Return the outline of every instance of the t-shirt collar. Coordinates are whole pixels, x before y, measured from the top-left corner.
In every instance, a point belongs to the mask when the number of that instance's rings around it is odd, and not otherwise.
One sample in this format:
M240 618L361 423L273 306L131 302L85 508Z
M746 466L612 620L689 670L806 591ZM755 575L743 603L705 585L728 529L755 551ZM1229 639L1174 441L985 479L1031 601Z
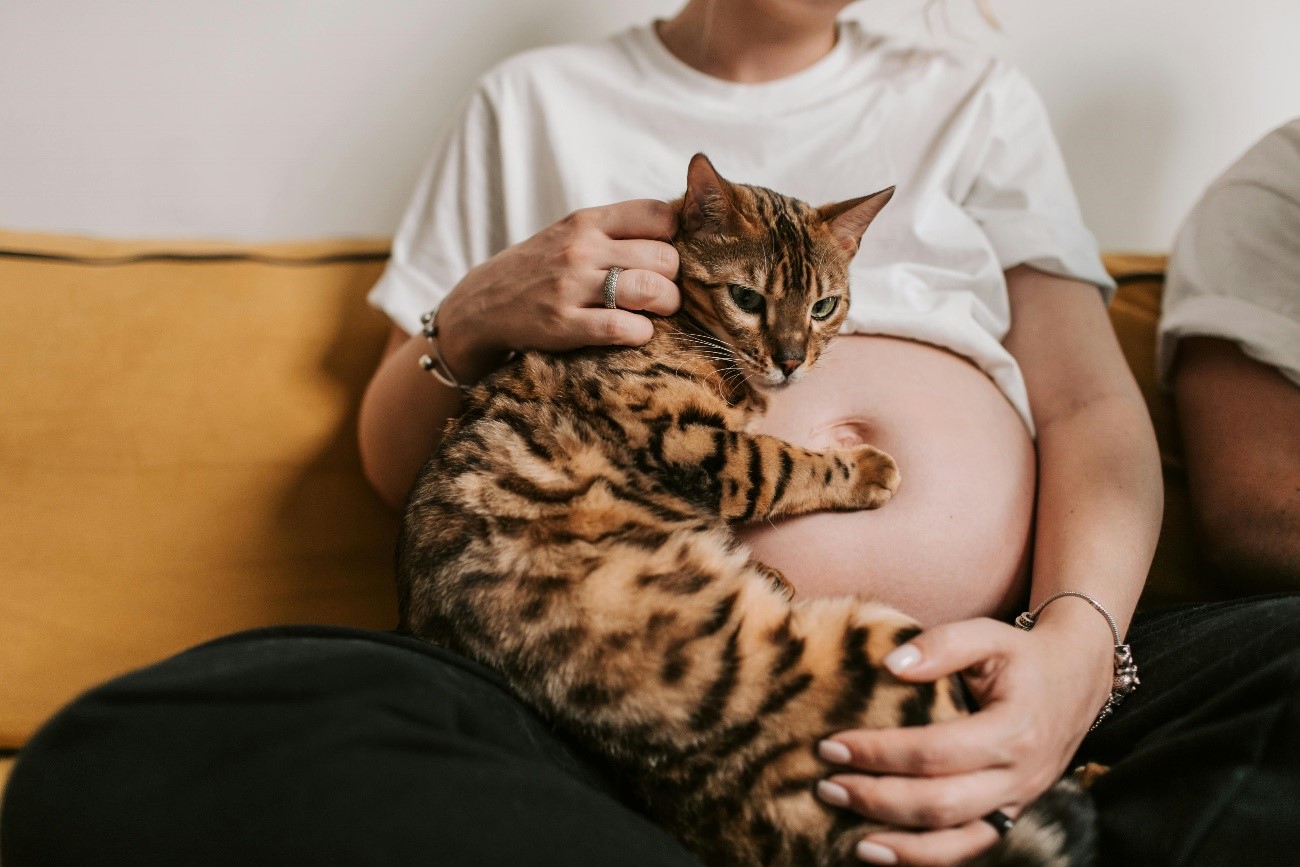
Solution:
M703 73L680 60L665 46L658 36L655 23L634 29L633 44L643 53L650 64L673 83L689 91L695 100L707 101L713 107L742 112L756 112L766 115L779 114L788 109L806 106L810 98L825 91L847 66L851 56L844 22L836 22L836 43L829 53L810 66L793 74L772 81L754 84L732 82Z

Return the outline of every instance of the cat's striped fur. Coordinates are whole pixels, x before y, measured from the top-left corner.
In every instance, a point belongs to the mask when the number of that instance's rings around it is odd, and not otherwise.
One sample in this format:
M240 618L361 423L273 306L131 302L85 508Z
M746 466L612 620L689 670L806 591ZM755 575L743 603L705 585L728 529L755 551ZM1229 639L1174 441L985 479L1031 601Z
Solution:
M882 668L881 658L919 631L915 622L895 610L861 599L794 599L779 573L750 559L727 524L816 511L874 508L886 503L900 479L892 458L869 446L816 453L745 429L765 401L750 379L783 382L811 364L834 334L848 307L847 272L861 234L893 190L818 210L765 189L727 183L699 155L692 161L678 235L684 315L656 319L654 338L643 348L589 349L559 356L530 352L473 389L416 482L406 512L399 554L402 625L408 632L460 652L501 672L528 703L606 757L630 779L648 810L711 866L853 864L852 848L875 824L817 801L813 785L832 770L814 752L818 739L843 729L925 724L966 713L959 683L905 684ZM1058 860L1066 836L1049 816L1024 844L1048 848L1041 858L1004 863L1083 863ZM749 313L737 302L737 286L762 295L762 309ZM824 321L809 316L811 306L832 294L840 299Z

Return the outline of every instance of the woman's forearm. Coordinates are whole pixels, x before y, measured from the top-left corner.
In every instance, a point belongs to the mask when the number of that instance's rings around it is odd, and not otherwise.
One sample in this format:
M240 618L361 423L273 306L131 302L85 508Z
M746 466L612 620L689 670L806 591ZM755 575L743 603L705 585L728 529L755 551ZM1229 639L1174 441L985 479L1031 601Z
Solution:
M358 428L359 444L365 475L382 498L393 508L401 508L417 472L442 433L448 420L460 411L460 392L444 385L420 367L418 359L429 351L429 345L422 335L409 336L393 325L384 356L363 397ZM502 355L491 351L475 353L457 333L446 333L441 340L443 355L455 375L470 383L478 381L501 363Z
M1163 503L1163 495L1158 452L1145 406L1138 395L1112 394L1084 404L1075 411L1042 425L1038 433L1039 487L1030 606L1064 590L1081 591L1097 599L1111 612L1123 634L1139 599L1159 534ZM1047 607L1040 623L1056 620L1089 621L1101 638L1111 636L1103 619L1082 600L1062 600Z
M1030 603L1035 605L1061 590L1075 590L1094 597L1113 614L1122 633L1126 629L1141 593L1159 534L1163 497L1158 450L1146 405L1124 358L1096 287L1022 266L1006 272L1013 313L1012 328L1004 342L1021 365L1037 426L1039 480ZM1047 607L1035 630L1072 636L1074 641L1097 638L1103 663L1109 656L1110 631L1104 620L1082 600L1065 598Z
M416 473L449 419L459 411L460 397L458 392L441 384L418 366L418 358L427 351L427 344L419 334L412 338L394 327L384 358L367 388L361 405L358 435L363 468L368 481L391 507L400 509Z
M1146 409L1140 397L1120 394L1097 399L1039 428L1039 490L1030 604L1031 609L1058 592L1077 590L1097 600L1113 616L1122 637L1139 599L1159 533L1163 502L1158 454ZM1048 654L1072 660L1078 683L1069 692L1078 726L1085 727L1110 696L1114 671L1113 635L1105 619L1083 599L1067 596L1054 601L1043 610L1032 632Z

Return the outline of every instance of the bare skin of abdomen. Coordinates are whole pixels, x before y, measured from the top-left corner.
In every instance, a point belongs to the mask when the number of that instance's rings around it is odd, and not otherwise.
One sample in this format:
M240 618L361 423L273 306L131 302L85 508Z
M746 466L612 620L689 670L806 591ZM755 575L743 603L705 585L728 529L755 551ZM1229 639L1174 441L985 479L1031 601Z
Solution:
M809 375L793 388L769 393L771 407L756 429L814 449L867 441L896 457L903 482L891 501L877 511L815 514L746 528L740 533L759 560L780 569L802 595L860 594L892 604L929 625L983 615L1007 617L1022 609L1028 586L1036 473L1034 445L1019 415L990 379L966 359L928 344L876 336L841 336Z

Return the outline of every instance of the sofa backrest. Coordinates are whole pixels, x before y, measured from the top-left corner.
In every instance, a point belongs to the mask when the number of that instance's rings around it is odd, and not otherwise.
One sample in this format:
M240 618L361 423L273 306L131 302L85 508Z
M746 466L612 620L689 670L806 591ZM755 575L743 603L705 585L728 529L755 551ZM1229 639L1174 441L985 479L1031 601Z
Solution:
M362 478L354 435L359 398L381 352L388 321L367 307L363 296L382 270L387 243L368 241L238 247L207 244L144 244L0 233L0 752L17 748L46 717L79 692L107 678L233 630L277 623L322 622L391 628L396 620L391 565L396 522ZM1112 308L1114 324L1144 386L1165 445L1172 504L1180 481L1171 417L1152 381L1154 334L1163 258L1121 256L1108 263L1125 282ZM1187 543L1180 506L1172 506L1148 597L1161 602L1193 598L1202 591L1187 582Z
M274 245L247 249L201 244L135 244L0 233L0 750L20 746L39 723L78 692L111 676L233 630L283 622L331 622L392 629L396 621L391 565L396 520L369 489L361 474L354 433L358 399L382 349L388 322L365 305L363 296L382 270L387 246L383 241Z

